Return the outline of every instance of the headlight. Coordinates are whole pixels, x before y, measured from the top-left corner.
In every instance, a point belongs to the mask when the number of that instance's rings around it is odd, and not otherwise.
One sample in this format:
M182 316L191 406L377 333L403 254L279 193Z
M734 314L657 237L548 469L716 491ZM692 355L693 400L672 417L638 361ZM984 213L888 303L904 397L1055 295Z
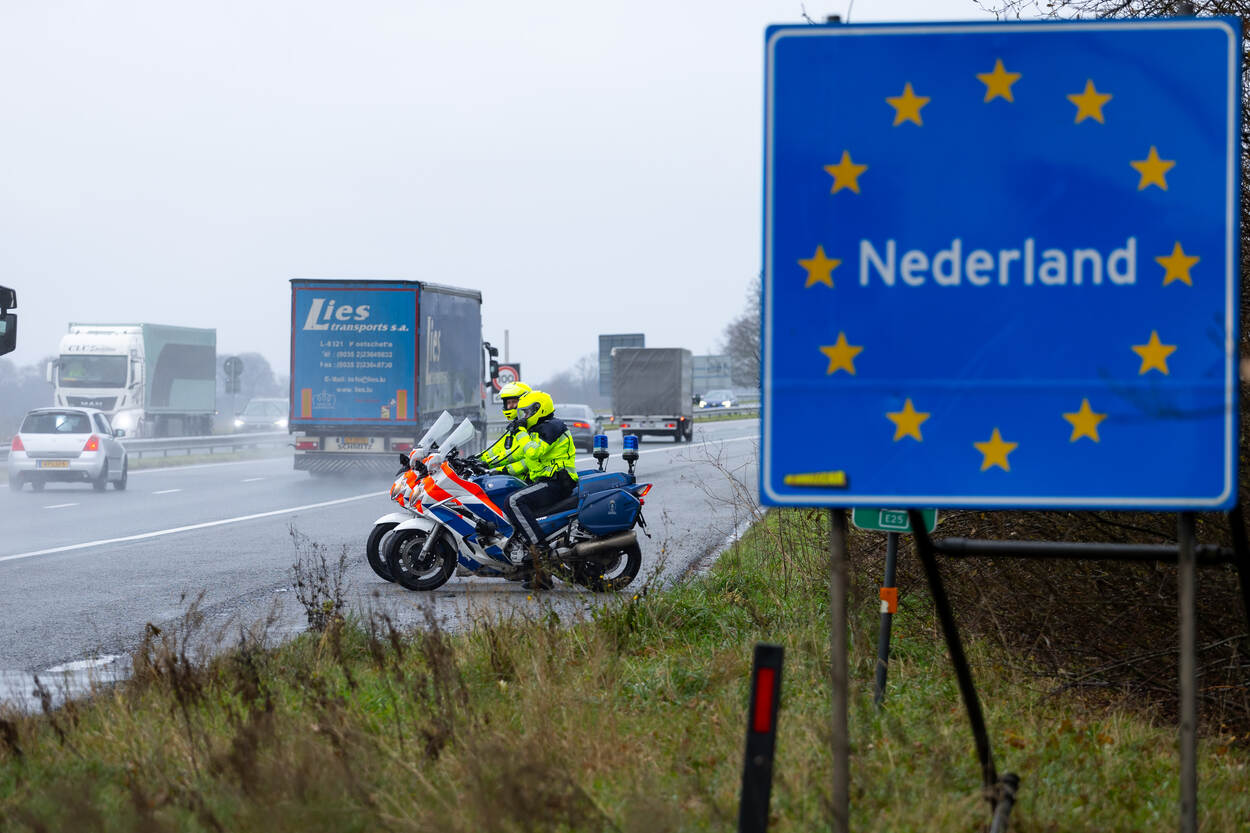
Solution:
M234 427L239 428L245 425L244 419L237 418L233 421Z
M288 421L285 417L274 422L274 425L279 428L286 428L288 424Z

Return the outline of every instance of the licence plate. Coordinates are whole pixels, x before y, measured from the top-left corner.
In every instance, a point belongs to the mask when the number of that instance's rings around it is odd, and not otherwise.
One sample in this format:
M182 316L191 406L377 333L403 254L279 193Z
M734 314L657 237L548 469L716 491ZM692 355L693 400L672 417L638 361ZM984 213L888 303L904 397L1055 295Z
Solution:
M344 451L369 451L374 450L375 438L369 437L340 437L336 439L337 450Z
M69 468L69 462L65 460L36 460L36 468Z

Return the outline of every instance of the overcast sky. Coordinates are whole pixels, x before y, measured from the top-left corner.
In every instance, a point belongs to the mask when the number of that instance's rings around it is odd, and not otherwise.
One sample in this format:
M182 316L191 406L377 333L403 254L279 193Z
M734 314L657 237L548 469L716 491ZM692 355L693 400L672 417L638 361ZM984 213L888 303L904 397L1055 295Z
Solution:
M177 3L0 0L0 283L18 290L19 348L9 358L26 365L53 353L69 321L165 323L217 328L219 353L259 351L282 373L289 362L289 278L303 277L422 279L481 290L485 337L502 348L505 330L526 378L538 382L597 349L598 333L645 331L648 345L713 351L759 273L763 35L766 25L847 12L847 2L631 0L496 2L320 2L313 0ZM855 0L851 21L986 19L972 0Z

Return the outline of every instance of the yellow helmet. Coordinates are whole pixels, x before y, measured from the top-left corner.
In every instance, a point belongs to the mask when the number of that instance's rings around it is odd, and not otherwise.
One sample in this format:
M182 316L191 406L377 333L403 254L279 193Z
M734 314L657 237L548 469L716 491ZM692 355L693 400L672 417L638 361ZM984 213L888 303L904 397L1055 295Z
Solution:
M531 392L532 388L523 382L514 381L506 384L502 387L499 394L502 404L504 418L510 421L516 417L517 400Z
M531 411L526 419L526 428L532 428L541 419L554 413L554 403L552 397L547 393L536 390L532 390L520 398L517 406L520 411Z

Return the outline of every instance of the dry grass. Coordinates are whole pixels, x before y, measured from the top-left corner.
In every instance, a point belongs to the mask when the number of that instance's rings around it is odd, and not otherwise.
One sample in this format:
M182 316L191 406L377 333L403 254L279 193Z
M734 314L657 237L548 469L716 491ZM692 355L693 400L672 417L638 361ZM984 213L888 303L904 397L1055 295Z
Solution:
M180 627L152 632L136 655L135 681L45 715L0 715L0 830L172 830L629 831L727 830L735 827L751 647L759 639L787 647L771 830L798 831L827 828L830 773L825 519L819 512L775 513L703 577L663 593L639 593L599 608L583 622L567 622L538 605L531 614L482 620L470 633L451 636L434 624L405 633L384 617L328 617L324 629L276 647L267 644L264 627L238 635L238 649L211 659L196 659L194 614ZM1127 711L1049 694L1054 684L974 639L970 647L1000 765L1024 776L1014 831L1170 830L1175 826L1175 731ZM860 831L976 830L985 821L971 739L929 610L920 594L905 594L898 619L887 709L879 714L870 705L875 646L874 538L855 536L859 572L852 637L853 827ZM1246 783L1250 752L1235 740L1212 733L1202 745L1201 775L1204 830L1232 830L1250 814Z

